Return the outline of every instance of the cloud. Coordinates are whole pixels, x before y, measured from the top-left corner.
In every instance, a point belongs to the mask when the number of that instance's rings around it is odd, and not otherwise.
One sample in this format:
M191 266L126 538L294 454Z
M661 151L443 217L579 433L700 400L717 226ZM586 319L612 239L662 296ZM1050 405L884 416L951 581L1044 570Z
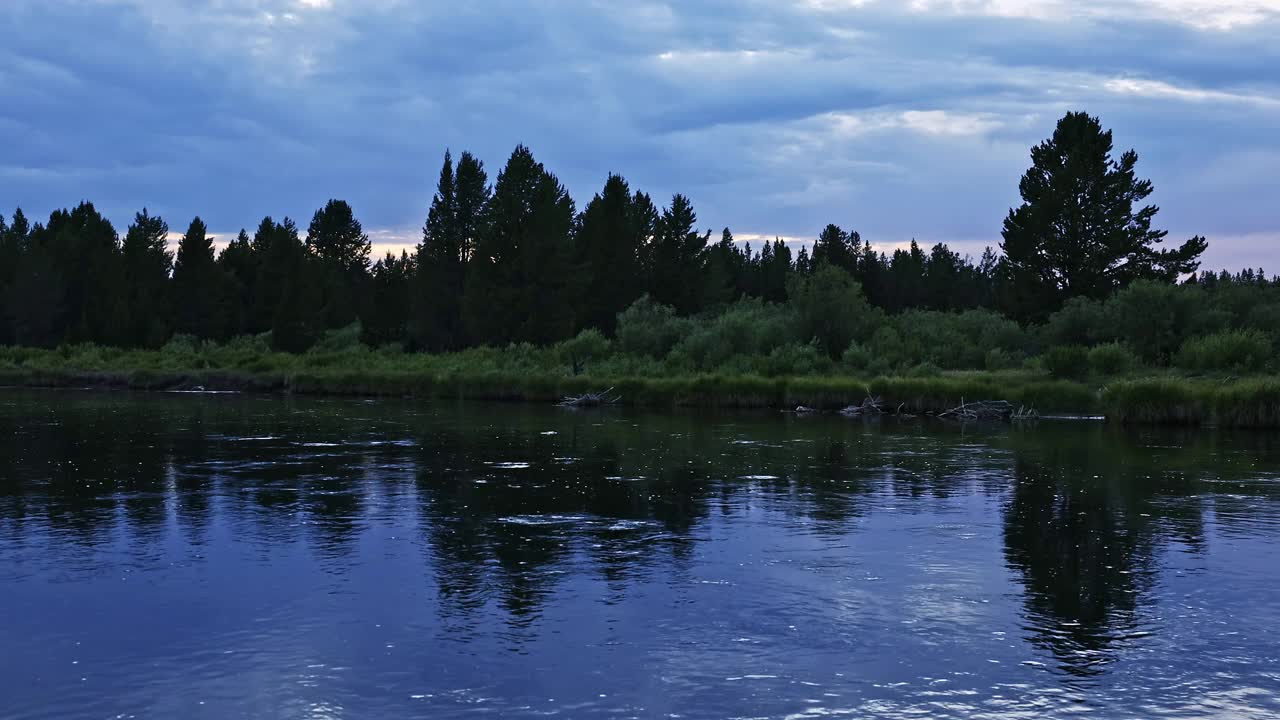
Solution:
M709 0L444 3L400 0L5 0L0 15L0 208L21 205L34 216L88 197L123 227L143 204L181 226L195 213L222 230L254 225L265 214L304 221L331 196L349 199L381 247L400 249L416 242L445 148L472 150L496 173L516 143L525 143L585 202L613 171L661 199L680 191L692 197L705 227L731 226L738 236L810 238L829 221L852 227L877 244L946 241L971 252L995 241L1033 146L1067 109L1088 109L1115 130L1117 145L1137 148L1173 236L1272 237L1280 223L1266 208L1280 195L1280 82L1273 69L1280 64L1280 0ZM1232 240L1210 254L1224 264L1256 264L1261 244Z

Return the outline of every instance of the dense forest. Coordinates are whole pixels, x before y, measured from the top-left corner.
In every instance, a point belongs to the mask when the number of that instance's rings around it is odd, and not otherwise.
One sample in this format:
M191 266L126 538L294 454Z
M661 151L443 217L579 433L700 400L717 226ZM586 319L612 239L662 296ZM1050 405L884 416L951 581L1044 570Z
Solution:
M858 371L891 372L919 367L1003 369L1021 367L1030 357L1059 375L1143 365L1176 365L1194 370L1264 371L1280 333L1280 283L1259 271L1199 273L1202 237L1165 249L1165 233L1152 228L1158 208L1142 204L1154 188L1136 175L1136 152L1113 156L1112 136L1093 116L1070 112L1031 154L1032 164L1018 185L1024 202L1004 219L1001 244L973 260L942 244L878 252L855 231L831 223L797 253L780 240L754 247L700 228L691 199L677 193L663 206L616 174L580 209L559 180L520 145L491 182L484 164L468 152L445 158L416 253L372 259L370 241L347 202L331 199L302 229L291 219L264 218L217 252L204 221L194 218L171 253L167 221L142 209L122 236L88 201L33 224L20 209L0 221L0 344L47 348L82 343L129 348L159 348L174 341L251 342L271 350L302 353L337 333L376 348L437 353L481 346L566 344L574 373L612 347L671 367L778 374L844 365Z

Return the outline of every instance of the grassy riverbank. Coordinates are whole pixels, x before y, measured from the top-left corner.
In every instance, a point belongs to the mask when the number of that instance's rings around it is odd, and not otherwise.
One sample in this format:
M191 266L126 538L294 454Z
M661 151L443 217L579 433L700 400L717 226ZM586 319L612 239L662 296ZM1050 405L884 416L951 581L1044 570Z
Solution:
M626 404L653 407L793 408L798 405L834 410L862 402L869 392L883 398L885 405L915 413L946 410L966 399L1001 398L1045 412L1098 412L1097 392L1084 383L1049 379L1045 374L1022 371L943 373L926 377L860 377L838 373L767 377L762 375L693 373L662 376L640 366L635 373L619 372L616 366L574 375L560 361L537 349L476 349L452 354L430 355L360 349L295 355L213 346L184 351L121 350L84 345L50 350L0 348L0 384L39 387L102 387L143 390L227 390L311 394L469 399L550 402L567 395L612 387Z
M574 376L561 353L525 346L431 355L352 347L299 354L273 353L253 344L172 344L161 350L122 350L86 344L55 349L0 348L0 385L36 387L98 387L144 390L225 390L311 394L550 402L570 394L613 387L626 404L651 407L793 408L798 405L831 410L861 402L868 393L882 397L885 405L912 413L936 412L954 407L963 400L1002 399L1046 413L1103 414L1115 422L1280 428L1280 378L1215 379L1151 374L1129 377L1062 380L1034 370L936 372L930 375L865 377L836 370L797 375L681 373L635 358L617 358L585 367Z

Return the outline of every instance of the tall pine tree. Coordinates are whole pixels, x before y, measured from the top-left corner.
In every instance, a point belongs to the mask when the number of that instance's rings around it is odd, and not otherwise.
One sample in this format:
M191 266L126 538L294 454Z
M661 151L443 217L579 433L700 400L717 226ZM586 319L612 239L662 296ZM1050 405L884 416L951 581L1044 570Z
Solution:
M175 331L205 339L220 339L224 337L226 327L222 302L224 289L221 280L222 276L215 260L213 240L208 234L206 224L196 216L179 242L173 273L173 300Z
M524 146L518 146L498 177L468 273L464 297L464 317L470 336L474 342L493 344L512 341L548 343L572 336L578 287L573 259L571 233L575 216L574 202L556 177L544 168Z
M643 207L638 207L627 183L621 176L610 174L603 189L588 204L580 218L575 240L577 261L585 276L585 292L579 307L579 327L595 327L610 336L614 332L617 314L629 306L643 294L642 252L645 241L646 221Z
M1031 149L1032 164L1018 185L1024 204L1010 211L1004 223L1001 246L1009 263L1016 289L1015 312L1026 319L1041 319L1072 297L1102 298L1140 278L1172 282L1181 275L1195 271L1207 242L1197 235L1176 249L1159 249L1168 233L1151 227L1158 208L1153 205L1136 207L1154 191L1150 181L1136 178L1137 153L1130 149L1114 160L1112 132L1103 130L1098 118L1072 111L1059 121L1052 137Z
M133 346L157 347L166 341L172 326L169 285L175 257L168 247L169 227L162 217L150 215L144 207L129 227L122 243L126 297L127 324L126 341Z
M457 163L456 174L450 152L446 152L437 186L423 231L423 239L417 248L413 295L413 314L410 320L410 332L415 345L430 350L456 349L463 344L462 302L467 264L473 254L484 220L484 214L491 193L483 164L465 151Z
M711 233L701 234L696 229L697 216L688 197L676 193L672 199L671 205L663 211L651 255L652 259L649 293L656 302L672 306L681 314L691 314L702 310L703 295L702 286L705 277L707 258L707 244Z

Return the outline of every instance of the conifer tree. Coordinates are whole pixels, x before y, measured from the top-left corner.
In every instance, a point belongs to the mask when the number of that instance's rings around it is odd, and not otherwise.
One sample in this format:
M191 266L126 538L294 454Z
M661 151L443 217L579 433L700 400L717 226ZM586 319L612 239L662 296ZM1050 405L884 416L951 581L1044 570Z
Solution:
M226 283L226 301L229 333L235 335L248 334L254 332L252 319L254 287L258 270L256 256L248 233L242 228L236 238L229 243L218 256L217 262Z
M136 214L134 222L128 229L122 243L126 297L125 301L127 322L126 342L134 346L157 347L167 340L172 325L170 305L170 278L174 265L174 257L168 246L169 226L160 216L151 216L145 208Z
M341 327L353 322L358 316L359 304L364 297L363 286L367 279L371 242L346 201L330 199L324 208L315 213L309 226L305 244L307 249L319 262L315 267L322 291L323 323L329 327Z
M576 259L586 278L586 285L580 308L578 323L580 327L593 327L610 336L614 332L617 314L632 304L644 291L642 256L647 220L625 180L621 176L610 174L602 190L588 204L580 218L575 240Z
M206 224L196 216L179 242L173 273L175 331L206 339L222 339L225 331L225 319L221 317L223 290L220 272L215 260L213 240L208 234Z
M472 261L469 266L464 297L464 317L471 339L479 343L521 342L550 343L573 335L577 282L572 257L571 232L575 216L574 203L557 178L543 167L524 146L518 146L497 179Z
M688 198L677 193L672 199L671 205L663 211L653 248L649 293L656 302L672 306L683 315L695 313L702 309L703 294L701 288L706 271L707 249L710 233L700 234L696 229L697 216Z
M1023 318L1043 318L1071 297L1102 298L1140 278L1173 283L1180 275L1195 271L1207 242L1197 235L1176 249L1159 249L1168 234L1151 226L1158 209L1155 205L1136 207L1154 191L1150 181L1138 179L1134 170L1139 156L1131 149L1114 160L1112 132L1103 130L1098 118L1072 111L1059 120L1052 137L1031 149L1032 164L1018 185L1024 204L1010 211L1004 223L1001 246L1008 260L1016 289L1015 311Z
M373 265L368 286L370 295L365 314L362 318L362 340L367 344L375 347L390 344L406 342L411 303L412 282L414 275L414 260L405 252L398 257L390 253Z
M413 314L410 320L410 332L416 346L431 350L457 349L463 344L462 304L466 275L466 265L474 253L477 237L483 225L484 212L490 195L487 176L482 163L465 151L457 163L456 173L450 152L446 152L436 190L416 255L413 296Z

